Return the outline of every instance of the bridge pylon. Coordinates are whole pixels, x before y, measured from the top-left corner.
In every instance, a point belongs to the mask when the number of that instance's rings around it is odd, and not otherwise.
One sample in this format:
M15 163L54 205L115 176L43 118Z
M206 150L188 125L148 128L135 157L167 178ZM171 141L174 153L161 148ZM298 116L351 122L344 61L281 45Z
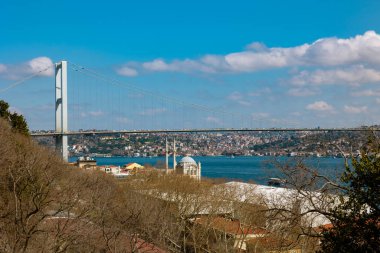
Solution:
M68 129L68 121L67 98L67 61L62 61L55 64L55 133L62 133L56 136L56 151L62 155L63 160L68 161L68 137L63 133L66 133Z

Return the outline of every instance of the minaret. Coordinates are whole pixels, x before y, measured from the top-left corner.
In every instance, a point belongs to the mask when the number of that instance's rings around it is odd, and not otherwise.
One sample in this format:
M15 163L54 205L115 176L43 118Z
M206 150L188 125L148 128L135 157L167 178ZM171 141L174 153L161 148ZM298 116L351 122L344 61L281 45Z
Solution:
M175 171L177 163L176 162L176 143L174 138L173 145L173 168Z
M197 174L198 177L197 178L200 182L201 178L201 164L202 163L198 162L198 172L197 170L198 176Z
M165 153L166 157L165 164L165 171L167 175L168 173L168 167L169 169L168 160L168 142L166 137L166 146Z

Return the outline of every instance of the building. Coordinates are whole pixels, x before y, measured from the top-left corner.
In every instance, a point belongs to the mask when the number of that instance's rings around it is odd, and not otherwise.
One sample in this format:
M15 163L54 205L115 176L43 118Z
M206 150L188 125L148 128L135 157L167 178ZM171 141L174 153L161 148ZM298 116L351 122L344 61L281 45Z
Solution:
M201 180L201 164L200 162L196 163L194 159L189 156L186 156L182 158L176 166L175 168L175 172L178 174L183 175L187 175L198 180Z
M123 168L127 170L133 170L142 169L145 167L137 163L129 163L123 166Z
M142 172L143 174L145 167L137 163L136 163L132 162L134 163L129 163L123 166L122 171L123 171L131 175L134 175L140 172L140 173Z
M279 238L277 238L273 235L269 235L269 236L258 237L252 238L246 241L246 248L248 252L267 253L300 253L305 252L302 250L302 246L295 242Z
M269 208L277 208L288 209L292 208L295 204L299 205L300 212L304 213L301 220L304 227L317 227L332 223L327 216L323 215L320 212L312 210L318 209L323 210L326 208L331 208L340 203L336 195L329 195L323 196L321 192L304 191L302 194L294 189L280 187L276 187L240 182L231 181L223 185L229 187L238 191L240 198L235 201L254 203L258 203L268 207ZM329 206L325 205L329 202ZM305 195L309 195L306 198Z
M105 166L101 166L98 168L102 171L103 171L108 174L112 174L114 177L119 179L128 177L131 174L123 172L120 167L121 166L106 165Z
M207 229L214 232L211 235L210 240L218 243L217 237L218 239L225 238L225 240L230 242L234 249L238 250L240 252L247 250L247 241L257 238L261 238L268 235L268 231L266 229L259 227L255 227L251 225L247 225L242 223L237 219L232 219L218 216L214 217L206 216L201 216L197 217L193 220L193 224Z
M84 157L80 157L77 159L76 166L80 168L91 169L96 169L97 165L96 160L90 157L86 156Z
M200 162L196 163L194 159L187 155L180 160L177 164L176 158L176 154L177 152L175 139L174 138L173 145L173 167L174 173L181 175L187 175L194 179L201 180L201 164ZM169 166L168 162L169 156L168 142L166 138L166 149L165 153L166 155L166 159L165 164L166 174L169 174Z

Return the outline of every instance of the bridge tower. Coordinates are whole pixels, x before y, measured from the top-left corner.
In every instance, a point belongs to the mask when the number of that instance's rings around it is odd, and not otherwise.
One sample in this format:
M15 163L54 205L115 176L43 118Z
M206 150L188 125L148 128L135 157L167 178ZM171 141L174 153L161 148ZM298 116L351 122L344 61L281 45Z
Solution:
M68 161L68 138L65 134L68 129L68 121L67 98L67 61L62 61L55 64L55 132L60 134L56 136L56 151L62 155L63 160Z

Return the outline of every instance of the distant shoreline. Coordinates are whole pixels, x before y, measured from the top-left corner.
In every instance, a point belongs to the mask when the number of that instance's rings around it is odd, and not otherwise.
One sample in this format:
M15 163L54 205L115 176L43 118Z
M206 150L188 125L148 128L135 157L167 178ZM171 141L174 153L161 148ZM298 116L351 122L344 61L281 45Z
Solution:
M232 158L225 156L192 156L193 159L202 163L202 177L216 179L225 179L228 181L240 181L247 182L251 180L259 184L266 185L269 178L276 177L282 178L272 161L276 160L278 163L290 161L293 159L304 159L305 164L320 171L325 174L332 175L337 175L344 171L344 158L322 157L299 157L277 156L239 156ZM97 165L109 165L122 166L129 163L134 162L144 165L150 165L157 168L163 167L165 162L165 156L149 157L138 157L116 156L114 157L96 157ZM169 168L173 168L173 158L169 157ZM75 157L70 157L69 162L75 162L77 158ZM177 163L181 157L182 156L177 156Z

